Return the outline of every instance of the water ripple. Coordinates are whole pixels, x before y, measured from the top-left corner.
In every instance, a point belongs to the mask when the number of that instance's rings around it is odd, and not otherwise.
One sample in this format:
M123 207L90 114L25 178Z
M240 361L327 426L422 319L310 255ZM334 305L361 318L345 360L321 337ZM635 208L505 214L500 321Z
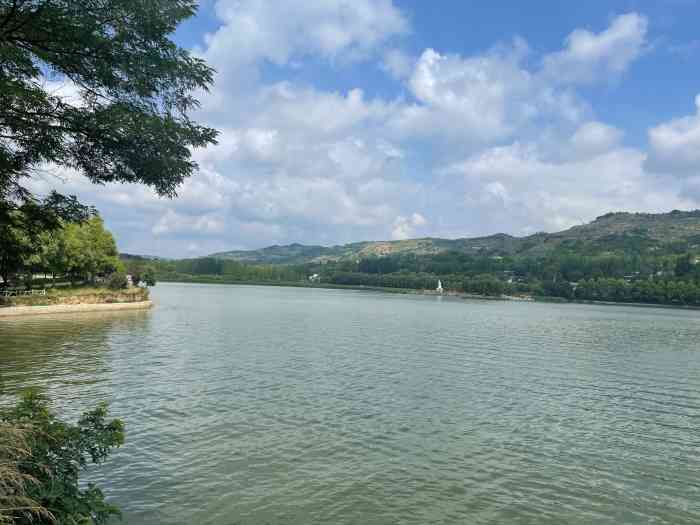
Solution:
M70 418L101 399L110 401L113 412L127 422L127 442L103 470L90 475L125 512L125 524L387 524L462 523L485 524L608 524L627 523L688 524L700 522L700 326L696 312L637 308L483 302L344 291L198 285L159 285L153 292L158 305L153 311L0 321L0 394L6 402L22 386L41 385L56 399L56 408Z

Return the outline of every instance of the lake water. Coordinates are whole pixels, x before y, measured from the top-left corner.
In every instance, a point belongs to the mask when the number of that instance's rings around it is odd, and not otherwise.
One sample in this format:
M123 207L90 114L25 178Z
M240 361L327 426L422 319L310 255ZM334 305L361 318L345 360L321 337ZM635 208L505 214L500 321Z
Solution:
M5 400L22 386L44 386L63 415L70 417L102 400L110 401L112 413L127 422L127 442L93 478L103 485L111 501L123 508L125 524L488 524L700 524L700 311L462 300L353 291L243 286L160 284L151 292L158 306L151 311L69 315L0 321L0 387Z

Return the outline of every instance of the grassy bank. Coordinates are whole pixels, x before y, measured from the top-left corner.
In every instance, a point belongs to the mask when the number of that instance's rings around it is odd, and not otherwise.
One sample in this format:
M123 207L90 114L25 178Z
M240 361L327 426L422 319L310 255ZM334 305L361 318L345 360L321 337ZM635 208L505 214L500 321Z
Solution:
M148 300L149 296L148 288L133 288L122 290L113 290L105 288L89 286L82 286L78 287L47 288L46 295L0 297L0 307L25 306L77 305L82 304L103 304L139 302Z

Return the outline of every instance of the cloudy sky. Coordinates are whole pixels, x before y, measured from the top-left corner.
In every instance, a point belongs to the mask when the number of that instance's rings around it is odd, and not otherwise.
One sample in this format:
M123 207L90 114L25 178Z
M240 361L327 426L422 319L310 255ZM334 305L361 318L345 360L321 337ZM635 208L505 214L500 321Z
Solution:
M613 210L662 211L700 207L700 2L692 0L563 2L375 0L204 0L198 16L180 28L175 39L217 68L216 86L202 97L197 119L221 130L219 145L195 152L201 170L182 187L176 200L161 199L139 186L93 187L71 173L46 174L38 189L54 186L98 207L123 251L166 256L196 256L218 251L297 242L328 245L353 241L431 236L458 237L504 232L518 235L562 229Z

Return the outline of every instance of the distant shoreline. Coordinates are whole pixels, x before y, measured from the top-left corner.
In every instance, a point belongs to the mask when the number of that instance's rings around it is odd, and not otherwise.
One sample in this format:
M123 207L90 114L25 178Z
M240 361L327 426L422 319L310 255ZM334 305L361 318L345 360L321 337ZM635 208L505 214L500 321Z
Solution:
M410 295L441 296L452 297L460 299L468 299L492 301L530 302L560 304L577 304L611 306L629 306L645 308L654 308L692 310L700 310L699 306L633 302L622 302L579 300L570 300L558 297L536 296L519 297L515 296L487 296L454 291L447 291L441 295L431 290L424 290L354 285L343 285L323 283L312 284L308 283L279 281L274 282L268 281L227 281L203 278L181 279L169 279L160 277L159 282L168 283L199 284L241 285L254 286L269 286L326 289L338 289L379 292Z
M92 303L48 305L24 306L12 306L0 308L0 319L40 315L97 312L112 311L135 310L149 309L154 305L150 299L145 301L116 303Z

